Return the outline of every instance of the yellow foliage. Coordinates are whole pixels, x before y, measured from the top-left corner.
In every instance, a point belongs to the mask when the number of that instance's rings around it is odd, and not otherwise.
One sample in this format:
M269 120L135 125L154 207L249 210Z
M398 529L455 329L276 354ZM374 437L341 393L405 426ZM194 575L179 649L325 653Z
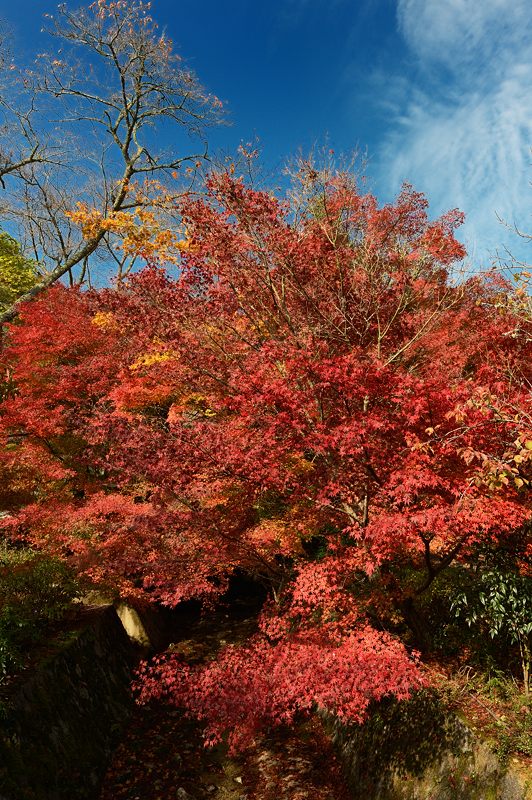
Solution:
M168 411L168 422L178 421L186 416L193 417L199 417L212 418L216 416L216 412L208 406L208 398L201 394L197 393L192 393L181 397L179 402L174 403Z
M309 461L301 455L296 454L292 454L289 458L287 465L290 470L296 475L302 475L311 473L315 468L313 463Z
M171 263L178 263L181 252L191 249L188 238L179 238L179 234L162 226L155 212L141 207L131 211L112 211L105 215L99 210L79 202L74 211L67 212L66 216L81 228L83 236L87 239L94 239L102 233L111 233L118 237L119 242L118 247L128 256L139 256L148 261L159 260Z
M111 331L115 331L119 329L117 322L113 313L111 312L105 312L97 312L92 318L91 322L96 326L104 330Z
M170 352L153 352L151 353L141 354L128 368L133 371L144 367L149 367L155 364L162 363L175 359L175 355Z

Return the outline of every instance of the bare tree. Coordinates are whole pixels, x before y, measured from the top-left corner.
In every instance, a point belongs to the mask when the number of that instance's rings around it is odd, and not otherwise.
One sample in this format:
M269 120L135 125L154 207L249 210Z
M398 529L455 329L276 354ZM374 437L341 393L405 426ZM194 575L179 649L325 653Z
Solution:
M31 114L20 119L19 150L4 154L0 143L0 168L12 178L0 202L2 213L15 227L26 252L39 263L46 276L17 302L30 299L67 274L72 281L86 279L95 258L114 265L119 279L130 269L136 253L117 253L116 228L112 223L119 215L135 215L141 209L150 209L159 219L176 225L176 198L192 187L194 176L207 157L206 127L221 120L221 101L206 92L174 51L170 40L149 15L150 4L135 0L99 0L86 8L71 12L64 3L55 17L49 16L48 31L60 45L54 53L38 56L37 67L24 78L32 96ZM0 315L0 323L13 319L18 311L16 305ZM76 209L84 211L91 224L81 225ZM199 143L192 151L191 138Z
M26 168L32 165L39 164L51 159L51 155L48 151L45 137L39 137L35 130L33 122L35 114L35 98L28 88L16 67L9 45L9 32L3 25L0 29L0 188L5 190L7 176L21 176Z

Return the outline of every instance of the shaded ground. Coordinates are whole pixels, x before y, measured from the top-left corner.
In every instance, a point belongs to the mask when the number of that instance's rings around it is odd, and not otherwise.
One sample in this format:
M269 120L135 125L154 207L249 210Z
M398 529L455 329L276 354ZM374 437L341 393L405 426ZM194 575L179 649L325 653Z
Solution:
M467 662L433 660L426 668L432 684L438 689L450 708L467 721L469 726L484 739L490 740L496 753L504 760L510 760L514 766L520 766L527 770L532 769L532 705L530 699L525 697L522 689L512 676L495 671L491 674L467 664Z
M329 741L317 719L303 725L295 732L279 731L252 751L238 758L229 758L223 747L206 750L203 745L200 725L184 718L182 713L158 703L153 704L137 709L104 779L100 800L202 800L209 798L216 800L348 800L349 796ZM248 608L236 605L230 615L221 612L206 619L191 621L176 648L191 662L197 662L209 657L223 644L244 641L255 629L255 621Z
M202 746L200 726L182 719L181 714L156 705L141 710L136 714L126 738L118 750L105 779L100 800L184 800L212 798L221 800L348 800L348 794L329 744L317 723L310 723L295 734L283 732L245 756L234 759L229 759L221 747L208 751Z

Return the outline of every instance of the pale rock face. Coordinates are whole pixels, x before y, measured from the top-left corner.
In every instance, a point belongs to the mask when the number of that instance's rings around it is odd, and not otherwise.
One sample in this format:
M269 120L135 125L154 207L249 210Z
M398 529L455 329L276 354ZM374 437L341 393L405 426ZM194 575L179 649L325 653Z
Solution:
M122 601L118 601L109 594L98 590L94 590L87 593L81 601L85 605L94 607L107 606L113 606L124 629L131 641L144 648L160 650L168 644L165 638L164 626L157 611L149 608L142 610Z
M134 608L124 603L119 603L116 607L117 614L128 636L136 643L144 647L150 647L152 644L138 613Z

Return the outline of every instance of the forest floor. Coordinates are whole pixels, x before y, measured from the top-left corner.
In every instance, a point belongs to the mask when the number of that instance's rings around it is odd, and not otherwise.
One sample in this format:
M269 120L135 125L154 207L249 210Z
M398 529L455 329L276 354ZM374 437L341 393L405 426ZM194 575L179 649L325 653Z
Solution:
M160 702L136 708L121 743L115 753L103 782L99 800L254 800L348 800L349 794L331 745L318 720L311 720L294 731L280 730L241 756L231 759L223 746L207 749L203 746L202 731L200 724L184 718L183 713ZM192 664L211 657L223 644L243 642L255 629L255 619L244 607L229 614L221 612L196 622L173 649L177 649Z
M490 741L495 751L501 759L522 768L532 774L532 705L522 692L522 688L511 675L497 670L491 671L472 666L463 657L459 659L434 660L426 666L431 684L437 688L446 700L448 707L465 720L471 729L484 739Z

